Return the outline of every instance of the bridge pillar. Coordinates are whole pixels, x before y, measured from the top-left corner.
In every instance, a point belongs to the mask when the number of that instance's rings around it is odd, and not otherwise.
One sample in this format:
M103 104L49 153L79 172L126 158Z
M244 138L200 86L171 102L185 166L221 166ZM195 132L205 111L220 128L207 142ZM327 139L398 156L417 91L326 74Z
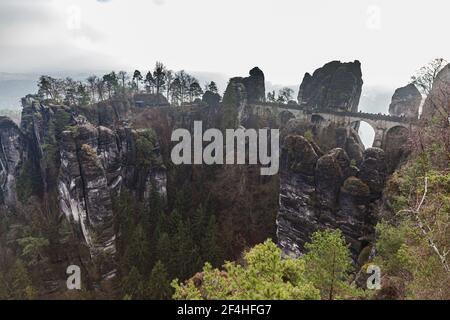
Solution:
M375 131L375 135L373 145L373 147L382 148L384 139L385 131L384 129L380 128L376 128Z

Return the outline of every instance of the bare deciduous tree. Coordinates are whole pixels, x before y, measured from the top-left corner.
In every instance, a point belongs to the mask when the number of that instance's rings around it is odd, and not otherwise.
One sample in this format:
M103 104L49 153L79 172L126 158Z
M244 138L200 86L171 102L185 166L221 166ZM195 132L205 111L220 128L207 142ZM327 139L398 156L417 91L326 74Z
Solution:
M444 228L446 231L449 226L448 221L438 224L435 219L426 219L421 211L424 204L426 202L428 190L428 178L429 177L425 176L424 181L424 190L422 196L416 199L416 206L406 209L399 211L399 213L407 213L411 214L416 223L417 226L427 242L429 246L437 256L442 266L447 273L450 273L450 267L447 260L447 257L450 252L450 248L449 248L444 244L440 243L435 239L436 237L435 233L440 231Z
M416 74L411 78L411 82L425 95L429 95L432 89L434 81L435 81L439 73L447 63L445 59L441 58L436 58L429 63L418 70Z

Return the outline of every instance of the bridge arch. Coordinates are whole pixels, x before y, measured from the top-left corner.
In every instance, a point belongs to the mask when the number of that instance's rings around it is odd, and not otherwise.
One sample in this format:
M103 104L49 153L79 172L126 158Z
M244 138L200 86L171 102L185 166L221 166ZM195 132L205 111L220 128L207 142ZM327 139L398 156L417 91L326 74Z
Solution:
M376 136L377 128L371 123L365 120L355 120L350 123L350 127L355 130L358 134L362 143L364 144L365 148L369 148L375 145L376 143L376 139L375 141Z
M396 125L387 129L386 132L383 143L384 146L390 148L394 148L400 146L404 146L405 143L407 143L409 136L410 132L409 128L406 127L402 125Z
M324 124L326 120L325 119L324 117L318 114L314 114L312 115L311 116L311 122L314 124Z
M386 135L395 134L400 134L400 133L404 134L404 135L409 133L409 128L403 125L394 125L387 129Z
M284 110L280 112L279 117L280 121L282 124L286 124L289 120L296 118L294 114L291 112L287 110Z

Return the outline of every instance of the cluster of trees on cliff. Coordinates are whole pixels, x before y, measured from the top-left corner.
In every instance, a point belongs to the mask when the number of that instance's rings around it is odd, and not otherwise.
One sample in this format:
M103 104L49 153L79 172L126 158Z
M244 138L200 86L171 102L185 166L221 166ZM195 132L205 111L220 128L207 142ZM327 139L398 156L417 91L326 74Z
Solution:
M389 205L377 227L376 255L375 262L381 266L385 276L384 291L391 293L382 297L389 299L450 299L450 293L450 219L450 156L450 83L447 72L441 73L447 63L444 59L438 58L418 70L411 80L427 98L424 104L424 112L421 118L422 126L413 131L408 144L411 153L407 161L391 177L385 189L386 201Z
M288 87L284 87L278 91L278 97L274 89L273 91L267 93L267 101L273 103L279 103L283 104L290 103L293 99L294 90Z
M202 96L205 90L218 94L218 89L216 83L212 81L203 88L197 79L183 70L176 72L169 69L161 62L156 62L154 69L144 73L139 70L135 70L131 75L125 71L113 72L101 76L91 75L84 81L76 81L71 78L62 79L58 79L45 75L41 76L38 83L38 96L43 99L50 99L57 102L72 105L84 105L113 98L118 95L130 95L136 93L146 93L164 96L169 102L175 105L180 105L187 102L191 103L196 99Z
M386 199L390 206L377 227L377 239L376 244L377 254L375 261L382 269L385 275L384 292L389 292L382 298L393 299L450 299L450 264L449 260L450 248L450 175L449 171L450 163L450 128L448 124L448 119L436 114L433 120L425 126L414 132L410 142L412 153L408 161L392 176L385 189Z

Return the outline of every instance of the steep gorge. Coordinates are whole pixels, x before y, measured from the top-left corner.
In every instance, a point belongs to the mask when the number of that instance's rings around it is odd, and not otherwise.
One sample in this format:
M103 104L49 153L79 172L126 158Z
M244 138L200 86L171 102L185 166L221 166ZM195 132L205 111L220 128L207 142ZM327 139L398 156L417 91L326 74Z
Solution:
M60 291L65 291L61 273L75 255L86 265L92 288L105 290L105 283L123 278L120 255L127 255L128 244L122 242L126 232L120 212L122 197L127 196L135 207L130 224L142 223L147 227L144 238L158 258L174 265L169 271L171 276L188 276L205 261L199 261L207 256L202 243L207 238L207 223L195 223L201 215L207 215L202 221L217 221L217 237L220 241L220 255L213 254L219 264L225 259L238 259L242 251L270 237L275 238L286 255L300 256L313 231L328 228L339 228L350 245L355 262L362 265L370 254L383 190L388 174L388 167L396 167L400 159L396 156L387 163L388 152L374 147L365 150L355 129L318 122L308 122L292 119L274 110L262 116L252 112L249 104L265 102L264 73L255 67L246 78L239 77L231 79L222 101L214 93L207 91L202 100L188 106L174 107L145 105L145 100L153 98L142 94L137 97L119 96L87 106L66 106L28 96L22 100L22 120L20 128L7 118L0 118L0 199L5 215L29 200L41 203L56 216L55 223L68 222L82 247L53 262L61 272L54 276ZM281 128L281 165L279 175L274 177L260 177L258 166L173 166L169 158L171 146L170 135L175 128L192 129L195 120L201 120L206 128L234 128L241 125L247 128ZM317 109L335 108L339 111L356 111L363 83L359 62L345 63L334 61L305 78L300 88L299 102L302 107ZM168 229L176 229L176 237L184 232L174 221L180 216L194 235L188 239L197 242L191 253L181 252L190 260L182 271L175 268L183 263L171 260L172 251L160 253L171 230L157 231L161 223ZM163 213L158 222L152 220L155 192L162 201ZM145 269L150 269L154 263L144 262ZM48 290L44 283L41 293L45 295ZM183 252L185 247L175 248Z

